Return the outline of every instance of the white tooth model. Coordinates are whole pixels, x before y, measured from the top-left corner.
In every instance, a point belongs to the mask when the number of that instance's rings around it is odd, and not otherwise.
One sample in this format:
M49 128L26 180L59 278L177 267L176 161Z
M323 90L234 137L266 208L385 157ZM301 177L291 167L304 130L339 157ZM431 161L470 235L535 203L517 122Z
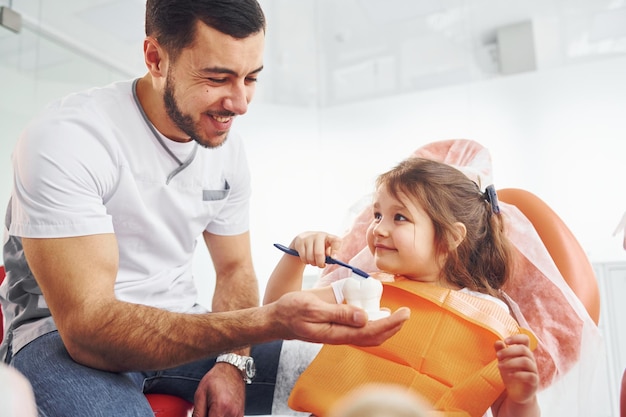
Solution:
M389 311L380 309L380 300L383 290L381 282L374 278L364 278L353 274L351 278L346 279L342 289L343 295L347 303L364 309L367 313L370 321L380 319L390 315Z

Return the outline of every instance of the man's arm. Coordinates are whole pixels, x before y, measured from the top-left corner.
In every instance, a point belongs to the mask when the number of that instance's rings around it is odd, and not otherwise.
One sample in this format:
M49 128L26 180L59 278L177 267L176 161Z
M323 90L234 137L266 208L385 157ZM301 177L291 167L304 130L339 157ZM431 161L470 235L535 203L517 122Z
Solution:
M400 309L388 318L368 323L366 314L363 310L347 305L326 304L314 295L301 292L287 294L275 302L264 306L228 312L217 312L205 314L181 314L117 300L114 291L118 262L118 249L116 239L113 233L69 238L47 239L22 238L22 243L27 260L39 284L65 344L71 356L80 363L97 368L113 371L166 368L253 344L279 339L299 339L313 342L334 344L351 343L365 346L379 344L397 332L409 315L408 309Z
M221 236L204 232L203 236L211 257L216 273L216 282L212 306L212 311L217 312L228 311L259 306L259 292L258 283L252 261L249 233L232 236Z
M248 344L244 337L236 335L236 326L231 326L232 317L213 315L191 315L174 313L147 306L120 301L115 296L114 287L118 266L118 249L115 236L110 234L54 239L21 239L27 260L40 286L64 342L71 356L79 362L102 369L117 371L132 369L154 369L172 366L218 353L223 350ZM239 313L252 322L252 311Z
M253 266L250 244L249 233L232 236L220 236L204 231L203 237L210 254L216 274L216 280L212 306L212 312L222 312L258 306L259 300L258 284ZM240 370L231 365L226 363L218 363L202 379L194 396L195 411L199 416L216 415L244 415L245 393L244 383ZM235 350L235 353L247 356L251 351L247 348Z

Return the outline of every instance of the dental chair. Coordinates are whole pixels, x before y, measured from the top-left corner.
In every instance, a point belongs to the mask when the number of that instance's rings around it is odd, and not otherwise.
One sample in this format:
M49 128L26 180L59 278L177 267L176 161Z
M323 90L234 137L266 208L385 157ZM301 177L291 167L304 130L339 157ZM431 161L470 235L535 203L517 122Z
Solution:
M193 410L193 404L181 398L175 396L163 394L146 394L146 396L156 417L190 417ZM4 320L1 308L0 311L0 336L4 337ZM5 270L4 266L0 265L0 285L5 277Z
M193 410L193 404L179 397L166 394L145 394L148 400L156 417L190 417Z
M498 190L502 211L511 225L508 235L515 247L517 276L505 290L519 305L530 327L540 339L540 344L535 352L541 370L541 389L549 394L554 403L574 403L571 407L575 408L588 383L589 370L580 370L582 360L598 354L593 343L599 338L597 326L600 307L599 291L593 270L584 251L575 237L555 212L536 195L522 189L508 188ZM477 142L463 139L434 142L416 150L413 155L438 160L455 166L484 185L490 184L491 162L488 151ZM375 266L363 239L371 214L367 210L356 217L352 227L344 237L344 242L337 257L364 270L375 271ZM157 417L182 417L190 415L193 405L181 398L159 394L148 394L147 396ZM349 270L330 265L323 272L315 286L327 285L332 281L346 277ZM626 417L626 371L621 384L621 417ZM574 380L567 385L560 382L569 378ZM579 394L567 390L573 386ZM3 268L0 272L0 283L4 275ZM550 402L547 408L557 408Z
M499 200L517 207L532 224L566 282L585 307L593 321L598 325L600 310L600 302L599 289L595 277L594 271L584 251L571 231L553 210L542 200L531 192L515 188L505 188L497 191Z
M503 289L516 303L526 327L532 329L540 341L535 353L540 373L540 399L550 415L549 411L567 409L572 410L571 416L592 415L576 410L592 407L588 385L596 375L602 342L598 327L600 304L599 290L593 269L584 251L575 237L559 216L539 197L525 190L514 188L498 189L501 211L507 222L507 236L514 246L514 275ZM429 143L416 150L411 156L433 159L456 167L475 181L482 188L498 182L492 180L490 153L482 145L472 140L456 139ZM356 214L351 227L343 237L343 244L336 257L366 271L378 271L363 237L372 216L368 209ZM349 274L343 269L328 265L315 286L324 286ZM621 402L626 406L626 398Z

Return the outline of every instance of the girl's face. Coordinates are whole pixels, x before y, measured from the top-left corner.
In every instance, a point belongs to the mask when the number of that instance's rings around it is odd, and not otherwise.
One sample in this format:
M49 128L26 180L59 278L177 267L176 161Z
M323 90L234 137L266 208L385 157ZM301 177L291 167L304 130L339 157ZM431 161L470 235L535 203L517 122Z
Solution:
M410 279L423 282L435 282L439 283L442 260L435 250L435 233L433 223L421 205L413 202L405 194L400 194L401 201L393 197L385 187L379 187L375 194L373 208L373 219L367 231L367 243L374 257L376 265L380 270L398 275L402 275Z

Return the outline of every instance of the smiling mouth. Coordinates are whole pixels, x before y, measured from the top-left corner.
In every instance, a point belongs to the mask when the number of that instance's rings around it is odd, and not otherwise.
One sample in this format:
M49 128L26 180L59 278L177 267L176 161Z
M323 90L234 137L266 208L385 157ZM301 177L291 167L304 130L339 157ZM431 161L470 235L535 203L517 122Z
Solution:
M218 122L222 123L226 123L230 121L232 118L232 116L227 116L211 115L212 118Z

